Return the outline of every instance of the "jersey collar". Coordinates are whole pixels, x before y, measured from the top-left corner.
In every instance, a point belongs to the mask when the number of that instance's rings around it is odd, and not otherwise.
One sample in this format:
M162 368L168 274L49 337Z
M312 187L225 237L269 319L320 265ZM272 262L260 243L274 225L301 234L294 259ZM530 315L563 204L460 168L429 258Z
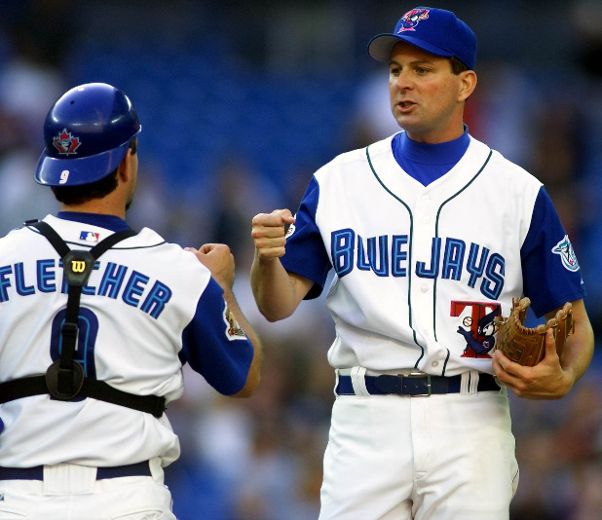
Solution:
M131 229L127 222L119 217L112 215L78 212L60 211L56 216L61 219L88 224L91 225L108 229L114 232Z

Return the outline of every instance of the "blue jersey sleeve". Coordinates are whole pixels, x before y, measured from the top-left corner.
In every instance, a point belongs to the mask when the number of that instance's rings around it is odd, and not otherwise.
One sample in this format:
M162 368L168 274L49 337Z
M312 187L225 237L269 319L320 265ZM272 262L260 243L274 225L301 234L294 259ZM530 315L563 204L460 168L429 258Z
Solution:
M199 300L194 317L184 330L182 336L183 345L180 354L180 359L183 364L187 362L194 370L202 375L212 387L222 394L231 395L242 389L246 382L249 370L253 357L253 346L243 333L228 318L228 312L222 289L212 278Z
M319 185L313 176L295 215L294 231L286 240L286 253L281 259L283 265L286 270L302 276L313 281L314 285L304 299L317 298L322 292L328 273L332 267L319 230L315 222L315 218L319 197Z
M521 257L523 277L523 294L531 299L533 311L539 317L561 306L567 301L573 301L585 297L585 290L578 262L569 238L560 220L552 201L543 186L539 191L535 204L529 230L521 249Z

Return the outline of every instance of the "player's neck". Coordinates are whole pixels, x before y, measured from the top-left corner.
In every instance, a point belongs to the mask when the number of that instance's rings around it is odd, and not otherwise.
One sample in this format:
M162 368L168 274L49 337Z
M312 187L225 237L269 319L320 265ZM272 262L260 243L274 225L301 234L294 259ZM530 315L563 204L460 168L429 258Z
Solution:
M97 199L80 204L62 204L60 210L67 212L72 212L91 213L116 216L125 220L126 212L125 208L123 204L116 204L107 197L101 199Z
M465 126L461 110L451 116L451 121L447 124L435 127L422 127L418 126L414 127L400 125L405 129L407 136L413 141L428 144L438 144L452 141L462 136L465 130Z

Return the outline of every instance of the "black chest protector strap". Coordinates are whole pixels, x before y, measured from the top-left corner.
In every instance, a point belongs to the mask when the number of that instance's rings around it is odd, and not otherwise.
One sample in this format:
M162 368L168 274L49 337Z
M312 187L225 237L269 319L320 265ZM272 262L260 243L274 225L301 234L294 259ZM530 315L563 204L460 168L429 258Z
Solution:
M97 259L105 252L120 241L138 234L132 230L126 230L114 233L106 238L89 250L71 250L54 229L44 221L27 224L39 230L50 242L62 258L64 277L68 285L68 299L65 317L61 330L61 347L60 358L51 365L44 376L34 376L16 379L0 384L0 404L16 399L29 396L48 393L55 399L66 401L81 397L89 397L145 412L160 418L165 408L165 397L150 395L143 396L121 391L112 387L105 382L86 377L82 365L74 358L78 336L78 319L82 289L87 282Z

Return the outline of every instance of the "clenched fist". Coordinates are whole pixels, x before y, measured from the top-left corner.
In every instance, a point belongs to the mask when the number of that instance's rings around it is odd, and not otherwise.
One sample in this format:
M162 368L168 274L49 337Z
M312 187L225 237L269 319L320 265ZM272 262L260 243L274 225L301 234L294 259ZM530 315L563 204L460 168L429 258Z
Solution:
M223 289L232 289L235 276L235 262L234 257L229 248L226 244L214 243L202 244L198 250L193 248L185 248L194 253L200 261L210 270L213 277Z
M283 256L285 252L285 239L286 233L290 225L295 223L295 219L289 209L277 209L268 214L264 213L257 214L252 220L252 236L256 250L256 254L259 259L277 258Z

